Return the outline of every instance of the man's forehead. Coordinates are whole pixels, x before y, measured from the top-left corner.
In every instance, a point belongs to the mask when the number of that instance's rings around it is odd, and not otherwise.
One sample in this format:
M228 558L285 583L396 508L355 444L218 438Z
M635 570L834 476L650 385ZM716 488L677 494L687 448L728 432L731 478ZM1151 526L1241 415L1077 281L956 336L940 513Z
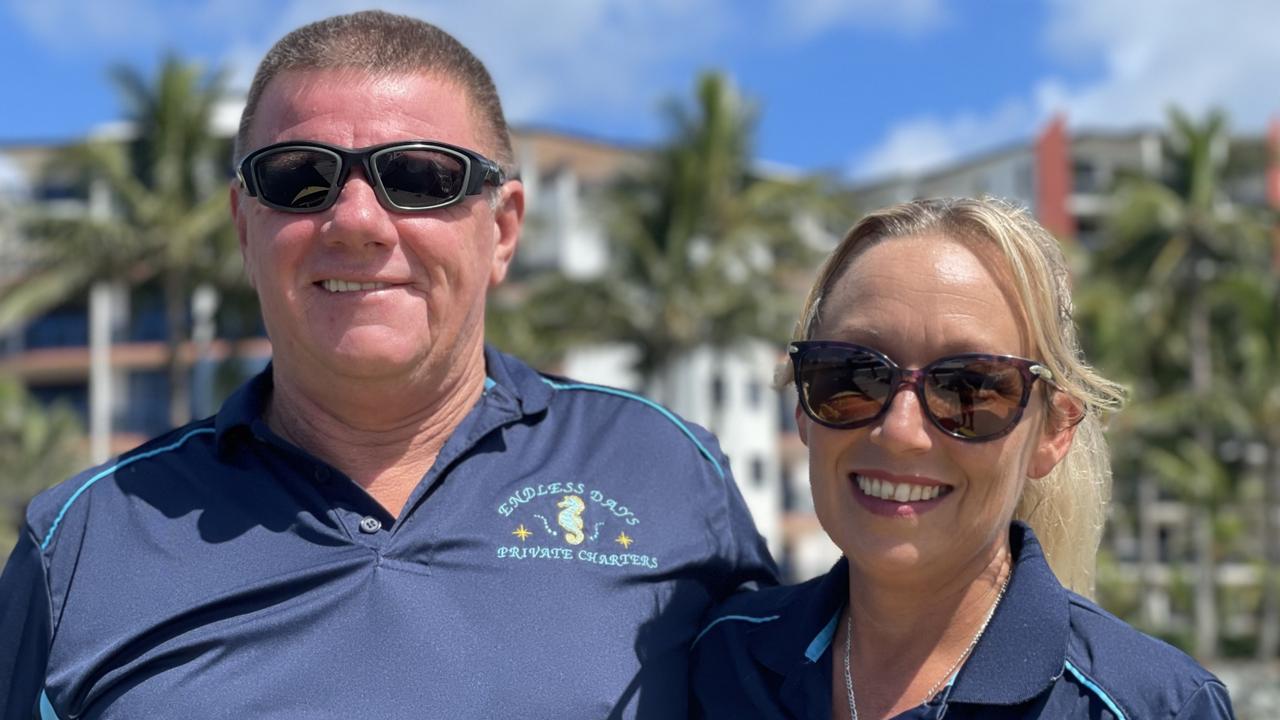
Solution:
M462 85L439 73L423 71L372 72L359 68L327 68L283 71L271 80L264 89L252 124L250 137L255 146L275 141L272 135L280 129L304 124L318 116L355 110L372 124L384 120L390 122L411 112L411 103L419 98L424 84L430 87L435 112L452 114L462 110L472 126L478 125L475 109ZM411 92L408 85L420 90Z

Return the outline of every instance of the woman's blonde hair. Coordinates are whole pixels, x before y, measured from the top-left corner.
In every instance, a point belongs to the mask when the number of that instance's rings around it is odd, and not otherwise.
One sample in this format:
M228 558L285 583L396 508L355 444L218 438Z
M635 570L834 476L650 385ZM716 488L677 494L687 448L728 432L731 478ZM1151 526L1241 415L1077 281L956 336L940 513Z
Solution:
M824 263L807 297L792 337L809 340L820 324L824 299L858 254L874 244L887 239L936 234L982 246L1004 261L1003 274L1010 278L1037 358L1051 370L1059 388L1083 406L1069 453L1046 477L1027 483L1015 511L1015 519L1027 522L1038 536L1050 565L1064 586L1089 597L1093 594L1095 564L1110 496L1111 470L1102 424L1104 417L1122 406L1125 394L1121 386L1107 379L1087 363L1080 348L1073 317L1069 271L1058 241L1025 211L1003 201L991 199L921 199L868 213L851 229ZM789 361L779 368L778 383L787 383L793 375ZM1047 413L1055 414L1054 403L1046 403ZM1050 421L1068 422L1059 414Z

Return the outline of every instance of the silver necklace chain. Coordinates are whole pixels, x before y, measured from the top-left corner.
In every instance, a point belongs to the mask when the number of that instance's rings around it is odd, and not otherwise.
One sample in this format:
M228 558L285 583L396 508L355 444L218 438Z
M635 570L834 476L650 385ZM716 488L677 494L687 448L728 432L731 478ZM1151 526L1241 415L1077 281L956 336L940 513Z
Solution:
M951 665L929 689L924 697L924 703L932 699L943 682L950 678L959 665L968 657L985 631L1005 593L1012 573L1012 567L1004 580L985 618L965 649ZM852 612L851 606L846 616L846 634L844 652L843 674L848 703L849 713L851 720L858 720L858 716L850 666L851 657Z

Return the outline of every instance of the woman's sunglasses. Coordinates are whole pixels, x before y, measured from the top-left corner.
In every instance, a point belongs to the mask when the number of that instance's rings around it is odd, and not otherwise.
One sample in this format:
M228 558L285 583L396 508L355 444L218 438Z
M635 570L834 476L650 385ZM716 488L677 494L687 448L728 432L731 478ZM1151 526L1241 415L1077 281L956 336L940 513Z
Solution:
M237 176L248 194L270 208L290 213L311 213L324 211L335 203L355 164L361 165L381 204L390 211L415 212L435 209L458 203L468 196L479 194L486 183L499 186L507 180L499 164L467 149L428 140L412 140L353 149L306 141L284 142L260 148L246 156L237 167Z
M967 354L942 357L917 370L904 370L883 354L865 346L833 341L796 341L789 348L801 407L814 422L836 429L851 429L871 424L883 415L904 383L916 393L929 420L944 433L961 440L977 442L997 439L1011 431L1018 423L1029 400L1031 388L1037 377L1053 384L1052 372L1036 361L1005 355Z

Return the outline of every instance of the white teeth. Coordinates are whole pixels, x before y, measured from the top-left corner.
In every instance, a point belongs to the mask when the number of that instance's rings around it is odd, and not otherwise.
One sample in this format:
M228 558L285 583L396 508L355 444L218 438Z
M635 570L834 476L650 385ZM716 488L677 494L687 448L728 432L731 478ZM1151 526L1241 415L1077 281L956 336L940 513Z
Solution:
M886 480L869 478L859 475L855 475L855 480L860 490L869 496L885 500L890 500L901 503L933 500L943 492L943 486L935 485L926 486L912 483L893 483Z
M382 289L390 286L388 283L376 282L367 282L363 283L332 279L326 279L320 283L326 290L332 293L358 291L364 291Z

